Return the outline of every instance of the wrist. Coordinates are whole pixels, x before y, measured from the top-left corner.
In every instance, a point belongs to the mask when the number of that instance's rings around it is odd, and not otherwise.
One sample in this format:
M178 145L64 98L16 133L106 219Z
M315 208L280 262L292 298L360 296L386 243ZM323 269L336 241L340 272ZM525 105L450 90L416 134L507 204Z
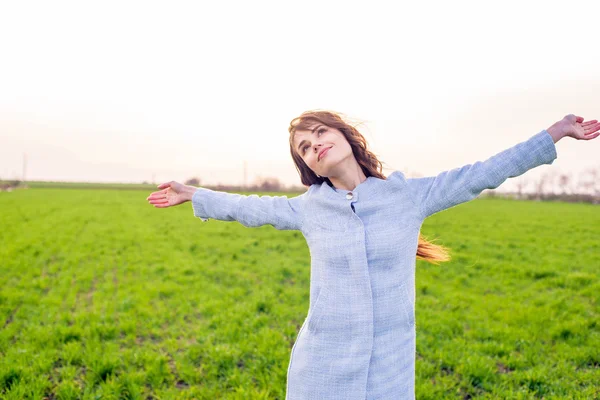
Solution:
M554 143L558 142L558 141L564 137L564 135L562 131L555 123L554 125L546 129L546 130L550 135L553 139Z
M183 195L185 201L191 201L194 194L198 188L191 186L186 186L188 185L184 186Z

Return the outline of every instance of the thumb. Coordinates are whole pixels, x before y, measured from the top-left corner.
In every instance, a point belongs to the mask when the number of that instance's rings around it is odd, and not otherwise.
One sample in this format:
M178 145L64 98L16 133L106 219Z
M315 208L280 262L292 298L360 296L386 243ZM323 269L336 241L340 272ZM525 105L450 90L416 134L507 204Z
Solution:
M163 189L167 188L171 186L172 180L171 182L163 183L159 185L158 186L159 189Z

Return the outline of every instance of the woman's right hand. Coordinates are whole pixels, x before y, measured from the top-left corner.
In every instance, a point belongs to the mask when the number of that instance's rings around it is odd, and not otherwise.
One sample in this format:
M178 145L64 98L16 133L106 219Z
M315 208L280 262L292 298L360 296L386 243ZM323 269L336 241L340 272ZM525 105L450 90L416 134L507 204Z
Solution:
M178 182L172 181L171 182L163 183L157 187L162 190L150 194L147 199L149 203L158 208L164 208L178 205L191 200L192 196L197 188L190 186L184 185Z

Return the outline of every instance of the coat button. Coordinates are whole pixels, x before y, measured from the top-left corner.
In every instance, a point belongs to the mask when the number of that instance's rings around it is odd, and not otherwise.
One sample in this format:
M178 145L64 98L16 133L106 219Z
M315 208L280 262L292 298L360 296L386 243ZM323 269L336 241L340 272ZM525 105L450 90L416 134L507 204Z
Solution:
M353 194L352 192L348 192L346 195L346 199L351 200L353 198Z

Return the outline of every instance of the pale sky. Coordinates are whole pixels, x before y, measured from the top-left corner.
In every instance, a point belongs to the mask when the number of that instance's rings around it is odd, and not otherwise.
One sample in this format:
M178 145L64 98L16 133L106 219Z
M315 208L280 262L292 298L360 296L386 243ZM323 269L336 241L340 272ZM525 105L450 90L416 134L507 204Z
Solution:
M487 158L534 135L569 113L600 120L599 2L591 1L556 4L548 1L452 2L329 1L131 2L122 0L89 2L1 2L0 11L0 179L22 178L23 153L27 155L26 180L125 182L183 180L197 175L205 185L220 183L242 184L244 160L248 167L248 184L258 176L276 176L286 185L301 185L289 152L287 128L291 119L308 109L330 109L364 122L362 130L375 154L384 162L386 175L395 170L427 176ZM557 143L558 159L545 169L576 173L586 168L599 168L600 140L580 142L567 137ZM534 178L539 170L525 174Z

